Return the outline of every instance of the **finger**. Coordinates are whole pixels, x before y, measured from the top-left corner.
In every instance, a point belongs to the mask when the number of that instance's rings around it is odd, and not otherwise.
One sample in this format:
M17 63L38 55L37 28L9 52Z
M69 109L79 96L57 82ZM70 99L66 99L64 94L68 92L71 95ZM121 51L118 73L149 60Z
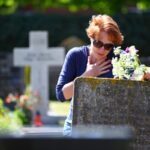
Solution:
M107 65L101 68L100 69L101 72L111 68L111 65Z
M104 58L103 58L97 62L94 64L98 66L101 64L106 61L106 57Z
M100 67L99 70L101 72L111 68L113 66L109 65L105 65L107 66Z
M109 61L105 61L98 65L99 68L102 68L108 65L111 66L112 66L111 61L112 60L107 60Z
M107 70L103 71L101 71L99 75L105 74L106 73L110 71L108 68Z
M111 61L112 60L107 60L109 61L106 61L100 64L99 67L103 67L107 65L108 65L112 66Z

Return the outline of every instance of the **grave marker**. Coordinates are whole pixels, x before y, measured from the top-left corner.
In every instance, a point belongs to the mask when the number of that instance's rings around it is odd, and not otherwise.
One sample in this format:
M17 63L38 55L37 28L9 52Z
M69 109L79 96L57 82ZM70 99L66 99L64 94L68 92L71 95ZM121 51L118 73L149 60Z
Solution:
M49 71L48 73L49 66L54 66L52 65L58 66L63 64L64 59L65 51L63 47L54 47L48 48L48 32L44 31L31 31L29 34L29 48L14 48L14 65L17 66L23 67L26 66L30 66L31 68L31 86L32 90L38 92L41 97L41 100L37 107L35 111L38 110L39 110L41 114L43 119L47 114L48 108L49 92L50 92L48 88L49 83L48 76Z
M133 145L133 150L145 150L150 149L150 87L150 81L141 81L119 80L113 79L91 78L77 78L75 82L74 89L74 93L73 116L73 127L79 125L129 125L135 128L136 139Z

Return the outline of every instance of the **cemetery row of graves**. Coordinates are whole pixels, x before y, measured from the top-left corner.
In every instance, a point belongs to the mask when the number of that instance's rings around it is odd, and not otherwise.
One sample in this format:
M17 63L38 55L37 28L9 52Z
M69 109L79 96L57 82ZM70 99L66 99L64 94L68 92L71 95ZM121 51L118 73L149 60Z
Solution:
M1 101L1 108L3 103L8 108L3 108L4 113L0 114L4 117L2 117L2 122L8 118L7 123L4 125L4 128L8 128L7 127L6 124L10 127L11 129L11 123L13 123L12 121L16 122L17 123L13 126L19 127L22 123L22 125L31 125L32 122L33 124L33 120L37 114L37 111L41 116L43 120L41 121L44 122L50 118L47 116L47 112L49 109L49 94L50 92L48 86L49 88L49 66L58 66L62 65L64 58L64 48L60 47L56 47L48 48L48 32L40 31L36 31L34 32L30 32L29 37L29 48L14 48L13 63L13 65L17 67L21 67L30 66L31 70L31 74L30 75L31 81L30 85L28 85L24 91L21 96L15 89L12 93L8 93L8 94L4 101L5 102ZM10 114L6 113L8 112L10 108ZM10 115L12 115L12 120ZM14 119L13 118L16 118L16 120Z

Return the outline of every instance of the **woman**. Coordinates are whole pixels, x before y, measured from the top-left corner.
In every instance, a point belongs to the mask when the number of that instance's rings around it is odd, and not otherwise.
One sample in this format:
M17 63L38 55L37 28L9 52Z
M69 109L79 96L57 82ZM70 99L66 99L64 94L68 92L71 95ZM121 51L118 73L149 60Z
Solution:
M94 77L102 77L113 78L111 60L113 56L113 47L121 45L123 41L123 36L117 24L110 16L106 15L99 15L95 16L92 16L92 18L86 31L91 43L87 46L76 47L69 50L67 54L56 86L56 95L58 99L62 101L69 100L73 97L73 88L74 80L78 77L85 77L89 76ZM73 112L72 107L73 99L71 102L70 111L68 115L64 125L64 135L68 136L71 135L72 113Z

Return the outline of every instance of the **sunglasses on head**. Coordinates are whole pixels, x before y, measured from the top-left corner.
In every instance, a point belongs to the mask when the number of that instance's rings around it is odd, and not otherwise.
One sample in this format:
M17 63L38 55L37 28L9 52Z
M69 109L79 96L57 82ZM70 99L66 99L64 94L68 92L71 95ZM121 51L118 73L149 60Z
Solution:
M104 49L109 51L110 50L114 47L114 44L110 43L105 43L105 45L102 41L94 40L93 39L93 43L94 47L99 48L104 47Z

